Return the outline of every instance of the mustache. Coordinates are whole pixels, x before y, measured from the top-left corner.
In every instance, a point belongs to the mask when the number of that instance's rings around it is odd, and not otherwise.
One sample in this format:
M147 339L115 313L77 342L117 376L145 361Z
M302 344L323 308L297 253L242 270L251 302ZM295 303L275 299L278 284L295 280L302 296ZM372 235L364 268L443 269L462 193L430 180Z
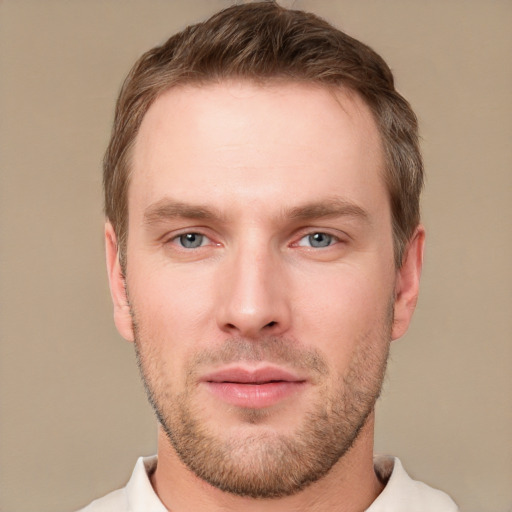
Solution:
M214 348L203 350L194 356L190 362L190 373L195 373L201 366L217 366L245 362L263 362L272 363L310 372L319 376L326 376L329 372L329 367L324 357L317 349L301 345L297 341L281 337L274 337L270 336L252 340L241 338L230 338L224 341L221 345Z

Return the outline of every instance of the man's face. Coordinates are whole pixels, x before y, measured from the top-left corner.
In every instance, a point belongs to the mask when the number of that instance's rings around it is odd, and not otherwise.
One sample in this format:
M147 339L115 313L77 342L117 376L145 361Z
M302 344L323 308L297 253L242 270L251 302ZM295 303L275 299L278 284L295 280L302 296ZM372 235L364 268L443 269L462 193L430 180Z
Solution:
M297 83L252 84L244 81L174 88L156 100L144 118L134 148L129 203L126 285L130 306L116 309L116 322L122 335L135 340L139 361L150 398L172 446L183 462L200 477L223 490L243 495L267 497L291 494L324 475L352 445L371 412L380 389L390 340L402 333L403 322L393 323L399 278L394 266L390 209L383 177L384 164L378 132L367 106L355 95Z

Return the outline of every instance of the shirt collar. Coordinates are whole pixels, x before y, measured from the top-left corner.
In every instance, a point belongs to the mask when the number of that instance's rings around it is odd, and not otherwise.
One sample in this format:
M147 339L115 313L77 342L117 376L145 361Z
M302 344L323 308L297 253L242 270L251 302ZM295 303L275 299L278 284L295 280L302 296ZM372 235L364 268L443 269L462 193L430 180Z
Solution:
M422 510L434 510L456 512L457 508L451 499L443 492L433 489L422 483L411 479L404 469L399 459L387 456L375 456L374 461L375 472L385 487L381 493L365 512L412 512ZM168 512L156 494L151 484L150 477L157 465L157 455L149 457L142 457L138 459L131 477L126 487L129 512Z
M150 476L155 470L157 462L157 455L149 457L141 457L138 459L131 477L126 487L129 510L131 512L138 512L142 511L149 512L167 512L167 510L158 497L155 492L150 481Z

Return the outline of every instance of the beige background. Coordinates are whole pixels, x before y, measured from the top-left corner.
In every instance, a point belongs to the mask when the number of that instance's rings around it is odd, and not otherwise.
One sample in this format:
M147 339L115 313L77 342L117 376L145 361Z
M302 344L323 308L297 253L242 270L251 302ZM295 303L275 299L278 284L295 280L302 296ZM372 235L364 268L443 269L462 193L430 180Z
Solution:
M103 260L100 163L109 133L115 98L123 77L139 54L167 38L172 32L206 16L229 1L97 0L4 0L0 2L0 156L1 160L0 359L0 510L21 512L70 511L126 482L137 456L155 452L155 423L140 386L131 347L114 330ZM409 98L420 117L428 177L423 206L428 242L422 294L414 323L406 339L395 343L385 389L378 411L377 449L400 456L412 475L449 492L467 512L503 512L512 510L512 231L512 1L502 0L351 0L319 1L286 2L317 12L379 51L394 69L400 90Z

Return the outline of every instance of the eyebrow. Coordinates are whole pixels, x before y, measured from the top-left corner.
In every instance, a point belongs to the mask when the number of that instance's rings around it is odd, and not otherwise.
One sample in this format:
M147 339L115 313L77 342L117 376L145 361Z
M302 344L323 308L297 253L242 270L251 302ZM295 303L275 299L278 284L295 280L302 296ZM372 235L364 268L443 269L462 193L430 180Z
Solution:
M364 208L354 203L338 197L321 200L317 202L313 202L293 208L286 212L284 216L288 217L294 220L304 220L339 217L345 216L359 218L366 221L369 221L369 214Z
M368 221L370 216L367 211L358 205L339 197L336 197L308 203L288 209L283 210L281 217L285 219L287 218L296 221L303 221L323 218L346 217L353 217ZM226 217L218 210L208 206L191 204L173 200L169 198L163 198L147 208L144 213L144 223L148 225L155 224L168 220L178 218L182 218L194 220L222 220Z
M210 220L224 218L220 212L213 208L200 205L195 205L177 201L168 198L164 198L149 206L144 213L144 224L153 224L176 218L181 218L203 220Z

